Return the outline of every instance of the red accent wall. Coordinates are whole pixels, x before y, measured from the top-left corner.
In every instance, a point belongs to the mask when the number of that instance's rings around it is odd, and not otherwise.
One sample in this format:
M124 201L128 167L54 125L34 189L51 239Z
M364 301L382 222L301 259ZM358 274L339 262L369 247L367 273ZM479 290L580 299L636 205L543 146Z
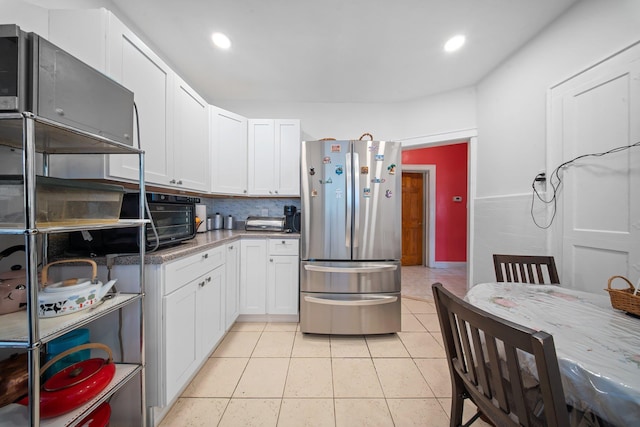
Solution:
M442 262L466 262L467 244L467 174L467 143L456 144L408 150L402 150L402 165L436 165L435 248L435 260ZM462 202L453 201L453 196L462 196Z

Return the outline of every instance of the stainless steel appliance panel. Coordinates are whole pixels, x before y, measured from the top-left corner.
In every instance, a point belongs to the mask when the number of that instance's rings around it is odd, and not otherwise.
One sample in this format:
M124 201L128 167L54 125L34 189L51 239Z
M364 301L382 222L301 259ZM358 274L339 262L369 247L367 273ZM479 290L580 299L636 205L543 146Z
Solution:
M302 259L333 260L346 260L351 259L351 206L350 196L351 186L347 184L351 178L348 161L350 161L350 141L303 141L301 152L301 183L302 187L301 210L301 255Z
M33 57L38 59L34 79L38 91L33 93L34 99L33 112L48 119L114 140L127 145L133 145L133 93L111 79L44 39L33 34Z
M334 293L355 293L360 294L373 293L400 292L401 286L400 261L378 262L319 262L301 261L300 276L300 289L305 292Z
M353 260L370 260L401 259L401 229L402 215L401 192L402 188L401 155L401 143L397 142L373 141L353 141L354 196L354 215L352 251Z
M28 43L27 34L16 25L11 24L9 25L0 25L0 111L25 111L27 99L28 67Z
M314 293L300 292L300 330L304 333L355 335L392 333L401 330L401 302L400 293L360 294L346 294Z

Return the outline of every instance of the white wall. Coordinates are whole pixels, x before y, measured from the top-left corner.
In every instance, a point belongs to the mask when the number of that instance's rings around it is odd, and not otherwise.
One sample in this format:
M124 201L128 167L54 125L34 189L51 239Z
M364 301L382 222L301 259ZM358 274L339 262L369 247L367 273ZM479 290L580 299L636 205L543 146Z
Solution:
M20 26L23 31L34 32L44 37L48 36L48 10L23 1L9 0L0 0L0 24L16 24Z
M465 88L458 90L409 102L390 104L358 104L344 103L338 104L316 103L280 103L221 101L211 100L214 104L247 117L256 118L300 118L303 138L310 140L328 137L339 139L351 139L358 138L365 132L371 133L376 140L394 140L438 134L476 127L475 104L475 88Z
M491 253L507 252L536 253L548 248L546 231L536 228L529 215L531 182L537 173L557 165L546 165L546 96L549 88L639 40L640 36L640 0L581 0L523 48L477 85L478 154L473 246L473 284L494 279L493 267L490 261ZM493 229L497 233L485 233Z

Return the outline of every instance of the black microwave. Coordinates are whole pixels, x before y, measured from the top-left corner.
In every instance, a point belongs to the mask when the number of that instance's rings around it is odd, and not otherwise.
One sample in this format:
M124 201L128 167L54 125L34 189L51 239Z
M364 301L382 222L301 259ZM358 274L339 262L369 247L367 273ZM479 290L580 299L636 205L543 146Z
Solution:
M36 34L21 30L18 25L0 25L0 112L29 112L41 118L128 145L133 145L133 93L118 83Z
M200 201L199 198L184 196L148 192L145 197L149 212L145 212L145 218L150 218L152 223L145 225L145 247L147 251L177 244L195 237L196 233L195 216L195 204ZM113 253L137 253L139 244L138 233L139 228L117 228L113 229L97 230L69 233L69 251L79 255L103 255ZM132 219L139 218L139 192L124 193L120 216L121 219Z

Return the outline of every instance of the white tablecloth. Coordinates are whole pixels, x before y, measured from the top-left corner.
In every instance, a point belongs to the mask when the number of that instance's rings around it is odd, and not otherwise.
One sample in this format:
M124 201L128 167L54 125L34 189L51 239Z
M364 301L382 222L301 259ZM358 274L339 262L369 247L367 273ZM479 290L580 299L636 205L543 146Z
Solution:
M631 317L610 307L609 296L603 290L603 295L582 292L551 285L533 285L513 283L485 283L474 286L467 294L466 299L474 305L490 313L536 330L543 330L553 335L567 402L583 411L589 410L619 427L640 425L640 319Z

